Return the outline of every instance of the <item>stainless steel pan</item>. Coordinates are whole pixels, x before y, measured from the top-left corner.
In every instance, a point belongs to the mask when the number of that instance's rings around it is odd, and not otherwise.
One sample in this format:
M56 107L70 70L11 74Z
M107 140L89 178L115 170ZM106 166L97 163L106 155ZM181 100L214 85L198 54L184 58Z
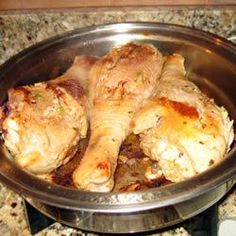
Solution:
M0 151L0 180L8 186L23 196L33 205L41 211L60 222L82 229L100 232L121 233L147 231L172 225L199 213L216 202L233 186L236 175L236 148L234 147L222 162L202 174L183 182L144 191L129 193L92 193L77 191L43 181L19 168L2 143ZM210 34L188 28L173 25L152 23L121 23L97 26L80 29L52 38L27 49L13 57L0 67L0 105L6 98L7 91L10 87L46 80L62 73L72 62L76 54L83 54L96 55L100 56L104 54L114 46L130 41L135 41L141 43L151 43L158 47L164 54L181 53L186 59L186 66L190 79L194 80L208 95L214 98L219 105L223 105L229 110L232 119L236 120L235 106L236 102L236 46L226 40Z

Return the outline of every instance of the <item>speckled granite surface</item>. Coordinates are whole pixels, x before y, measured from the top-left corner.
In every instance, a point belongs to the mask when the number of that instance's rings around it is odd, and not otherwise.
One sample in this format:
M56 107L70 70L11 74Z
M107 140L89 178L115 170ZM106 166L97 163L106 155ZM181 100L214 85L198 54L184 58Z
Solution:
M150 9L129 9L98 11L100 10L82 11L76 10L72 11L56 12L50 12L26 13L22 14L14 13L0 12L0 64L21 50L42 40L47 38L76 28L105 23L127 21L141 21L164 22L185 25L218 34L223 37L230 38L234 41L236 34L236 8L210 9L191 9L185 8L172 10L168 9L148 8ZM14 193L0 183L0 235L8 236L21 235L19 236L30 235L30 233L24 211L22 198L18 194ZM236 218L236 185L229 194L220 201L218 212L220 221L231 217ZM85 233L56 223L38 234L38 236L47 235L95 235ZM183 228L178 228L164 232L157 235L189 235L187 231Z

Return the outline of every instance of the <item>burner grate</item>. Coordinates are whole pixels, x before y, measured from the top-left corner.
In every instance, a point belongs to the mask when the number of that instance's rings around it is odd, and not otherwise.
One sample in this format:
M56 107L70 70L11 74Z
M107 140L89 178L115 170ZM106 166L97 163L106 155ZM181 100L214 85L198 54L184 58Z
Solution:
M32 235L33 235L43 230L48 227L54 223L55 223L55 221L49 218L40 212L32 206L27 202L25 200L25 205L26 213L29 225L30 230Z
M174 226L165 229L165 231L168 230L174 230L175 228L182 227L192 236L217 236L217 225L218 221L217 216L217 203L200 214ZM29 226L32 235L36 234L45 229L51 225L55 223L55 221L49 218L43 214L41 213L25 201L25 205L27 217L28 218ZM155 232L151 232L151 234L155 233L159 233L163 232L163 230L159 230Z

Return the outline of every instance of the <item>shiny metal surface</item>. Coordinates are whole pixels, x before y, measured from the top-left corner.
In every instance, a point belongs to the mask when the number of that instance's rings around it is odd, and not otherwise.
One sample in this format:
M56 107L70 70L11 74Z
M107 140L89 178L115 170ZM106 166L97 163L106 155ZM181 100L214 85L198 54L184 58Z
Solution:
M223 161L204 173L183 182L149 190L130 193L88 193L65 188L39 179L19 168L2 144L0 150L0 180L12 189L25 196L34 205L50 216L72 226L93 231L108 232L136 232L159 228L179 222L200 212L217 201L228 191L236 177L236 148L234 147ZM236 47L232 43L213 35L183 27L173 25L150 23L120 23L79 29L42 42L24 51L12 58L0 67L0 104L6 99L7 90L11 87L50 79L62 73L72 63L74 56L80 54L103 55L114 46L130 41L135 41L141 43L152 43L160 49L163 54L180 53L186 58L186 66L190 79L194 80L209 96L214 98L219 105L224 105L229 111L232 118L236 121L236 112L235 108L236 100ZM108 222L99 228L96 222ZM173 212L167 217L163 218L168 211ZM119 220L121 225L117 225Z
M106 213L71 210L50 206L28 198L25 199L37 209L41 212L57 221L57 222L81 229L103 233L120 233L124 234L128 232L144 232L167 227L178 223L184 220L194 216L211 206L214 202L219 200L225 193L228 189L226 183L213 190L193 199L177 204L149 210L123 213Z

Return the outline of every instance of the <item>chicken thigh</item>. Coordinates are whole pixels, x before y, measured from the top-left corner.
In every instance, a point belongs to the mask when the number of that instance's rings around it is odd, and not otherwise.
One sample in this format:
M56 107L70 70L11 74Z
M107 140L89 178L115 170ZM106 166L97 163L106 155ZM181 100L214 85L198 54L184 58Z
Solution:
M24 86L10 89L8 95L9 100L0 108L0 124L5 145L19 165L31 172L37 174L44 174L48 173L59 166L65 163L72 157L75 152L78 141L86 136L88 125L86 113L86 109L88 101L85 95L86 83L88 72L96 60L96 57L86 56L81 56L76 58L72 66L67 70L65 74L54 80L33 84L35 85Z
M107 192L112 190L114 183L113 175L116 167L119 150L121 144L129 132L129 126L133 115L146 99L150 97L157 86L163 63L163 58L160 52L154 47L150 45L140 45L133 43L129 43L120 47L112 49L109 53L95 63L90 72L89 89L89 99L91 108L90 113L90 118L91 134L88 146L84 156L73 174L73 180L76 187L81 189L90 191Z
M134 133L140 135L141 141L141 146L145 154L158 162L164 176L169 180L173 182L179 182L204 171L209 168L212 164L219 162L224 156L233 140L233 130L232 126L233 122L229 119L227 111L222 107L218 107L214 102L201 92L199 88L185 77L184 58L179 55L175 54L168 57L164 65L159 85L156 89L155 96L146 103L141 110L138 111L131 124Z

